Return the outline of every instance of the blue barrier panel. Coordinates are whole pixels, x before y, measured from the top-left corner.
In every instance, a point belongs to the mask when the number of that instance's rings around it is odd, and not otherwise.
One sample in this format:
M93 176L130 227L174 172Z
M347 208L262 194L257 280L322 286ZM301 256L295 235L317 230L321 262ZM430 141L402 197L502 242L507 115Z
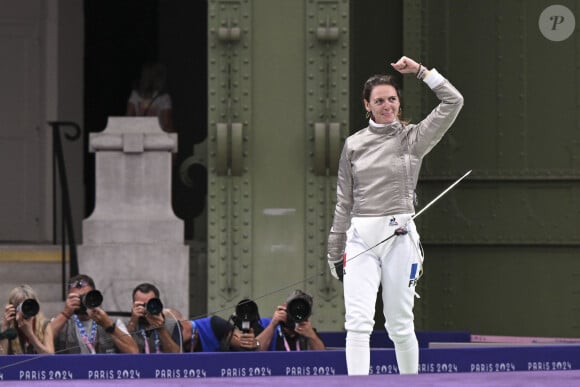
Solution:
M344 351L304 351L300 352L217 352L213 353L129 355L125 354L75 355L47 355L39 356L25 355L0 357L0 380L38 380L71 379L123 379L146 378L186 378L263 376L286 375L333 375L346 374L346 367Z
M235 352L213 353L129 355L39 355L0 356L0 380L37 380L126 379L149 378L157 379L172 378L195 378L218 377L224 378L274 376L313 376L342 375L347 374L344 349L321 351L281 352ZM488 348L420 349L420 373L488 372L567 370L580 370L580 345L499 347ZM371 374L398 374L394 349L371 349Z
M559 371L580 369L580 345L560 345L558 346L530 346L508 347L491 347L444 349L433 349L421 350L420 367L420 372L428 373L451 372L498 372L521 371Z
M464 331L417 331L416 334L420 348L428 348L430 343L439 342L451 343L464 342L470 342L471 338L470 332ZM345 342L346 332L318 332L327 347L332 348L345 348ZM376 330L371 335L370 344L371 348L394 348L394 344L388 337L387 333L383 329L382 331Z

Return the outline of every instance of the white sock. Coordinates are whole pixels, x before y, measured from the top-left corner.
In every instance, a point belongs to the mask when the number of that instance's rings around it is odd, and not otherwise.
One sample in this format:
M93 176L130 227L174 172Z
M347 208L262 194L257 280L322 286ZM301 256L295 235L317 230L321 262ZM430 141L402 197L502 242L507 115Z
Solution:
M346 359L348 375L369 375L370 363L370 333L348 331L346 338Z
M419 358L419 353L418 342L414 334L403 342L395 343L395 352L399 370L400 374L418 374Z

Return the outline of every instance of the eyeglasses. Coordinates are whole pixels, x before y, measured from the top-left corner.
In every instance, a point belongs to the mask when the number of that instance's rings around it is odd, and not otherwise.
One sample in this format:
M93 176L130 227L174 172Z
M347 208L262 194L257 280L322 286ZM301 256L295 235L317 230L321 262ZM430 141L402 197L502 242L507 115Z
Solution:
M89 285L89 282L83 279L82 279L69 283L69 288L77 288L79 289L84 287L85 286Z

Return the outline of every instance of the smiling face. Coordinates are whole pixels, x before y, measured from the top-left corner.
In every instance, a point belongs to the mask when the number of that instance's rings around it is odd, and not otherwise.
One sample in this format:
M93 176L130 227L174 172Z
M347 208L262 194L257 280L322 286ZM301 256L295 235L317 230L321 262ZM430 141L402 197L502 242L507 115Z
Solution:
M366 110L370 113L374 121L378 124L388 124L397 120L400 109L400 99L396 89L392 85L384 84L379 84L372 88L369 99L365 99L364 102Z

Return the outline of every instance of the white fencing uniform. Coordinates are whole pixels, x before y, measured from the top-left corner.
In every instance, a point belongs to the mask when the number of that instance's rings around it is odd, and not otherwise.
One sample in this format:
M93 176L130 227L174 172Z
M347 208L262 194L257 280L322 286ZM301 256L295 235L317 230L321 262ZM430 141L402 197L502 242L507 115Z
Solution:
M382 283L383 312L385 317L385 327L396 348L397 361L400 373L418 373L418 346L414 331L413 314L415 287L423 262L419 242L419 236L409 214L384 217L354 218L347 234L348 238L346 249L344 271L344 287L346 314L345 328L347 332L347 360L349 375L369 374L369 368L369 338L374 326L374 319L377 290ZM387 237L393 235L394 230L406 225L407 234L395 236L373 249L367 250ZM359 365L358 359L364 359Z
M338 276L334 268L339 267L346 253L346 264L344 268L344 293L346 312L345 327L347 331L346 352L348 375L368 374L370 366L369 340L373 327L377 291L381 284L387 332L394 343L400 373L418 373L418 346L414 331L413 309L416 280L422 265L422 256L419 245L419 237L411 217L415 212L414 203L416 186L423 157L437 144L454 121L463 105L463 96L433 68L423 80L435 93L440 103L427 117L417 124L404 124L398 121L380 125L369 119L369 126L346 138L340 160L337 183L337 200L332 227L328 239L328 261L333 275ZM409 233L395 237L368 252L363 252L393 234L394 230L406 225Z

